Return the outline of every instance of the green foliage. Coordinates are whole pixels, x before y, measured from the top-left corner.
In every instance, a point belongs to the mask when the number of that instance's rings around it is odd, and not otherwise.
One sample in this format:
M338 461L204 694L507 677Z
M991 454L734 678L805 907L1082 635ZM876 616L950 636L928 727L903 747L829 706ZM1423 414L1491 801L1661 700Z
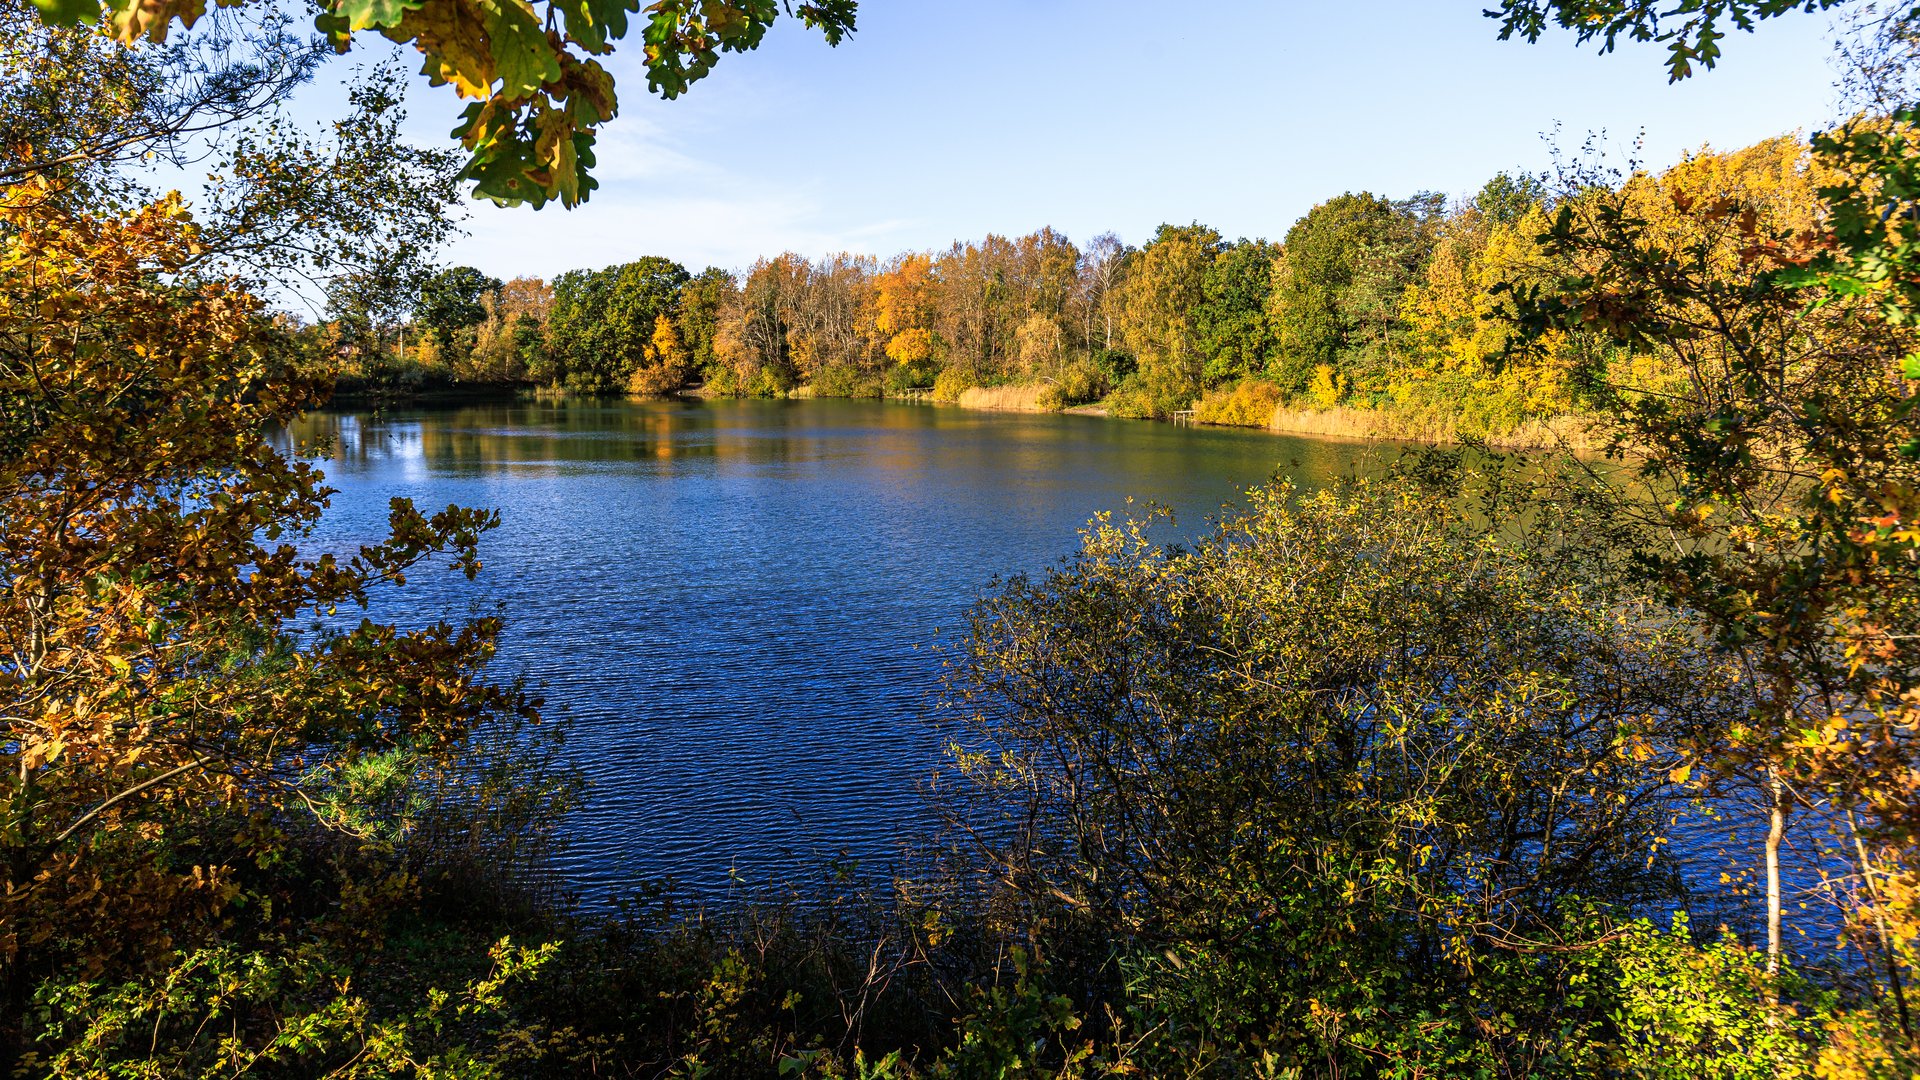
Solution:
M737 287L732 274L717 268L709 268L687 280L680 288L676 313L676 326L695 366L702 371L709 371L717 364L716 340L723 312Z
M1568 981L1571 994L1594 994L1608 1003L1609 1043L1594 1047L1586 1065L1650 1080L1761 1080L1805 1074L1813 1052L1825 1038L1822 1028L1832 1003L1793 975L1768 976L1764 955L1739 943L1726 931L1704 945L1696 943L1684 913L1674 915L1671 931L1664 933L1644 918L1612 930L1581 957L1581 971ZM1783 1011L1769 1002L1784 993L1787 1002L1802 1002Z
M1207 301L1206 286L1208 272L1224 247L1219 233L1197 223L1185 227L1162 224L1153 240L1127 261L1127 276L1121 289L1122 333L1139 362L1138 377L1154 398L1183 403L1200 391L1205 356L1197 320ZM1231 292L1231 282L1223 278L1221 287Z
M575 206L597 185L590 175L596 130L618 112L613 78L597 60L629 33L629 16L641 10L637 0L550 0L538 7L527 1L470 5L451 0L331 0L319 5L315 26L339 53L347 51L355 35L371 30L397 43L413 45L423 56L422 74L471 101L453 134L471 154L462 176L475 182L476 193L502 203L540 206L553 199ZM662 0L647 7L640 22L649 87L671 100L710 71L722 52L751 51L783 10L822 32L832 46L854 31L856 0L817 0L796 4L777 0ZM166 42L177 18L186 32L209 11L205 0L154 5L135 0L109 0L101 6L64 0L34 0L42 19L59 28L100 20L106 32L123 45Z
M1341 370L1366 370L1386 365L1401 331L1400 299L1431 251L1430 221L1437 209L1434 200L1422 197L1396 204L1367 193L1348 193L1317 206L1288 231L1283 257L1276 262L1270 303L1275 347L1267 373L1292 394L1304 391L1316 367L1325 364Z
M1273 265L1280 256L1279 246L1262 241L1244 241L1224 246L1204 273L1202 284L1203 302L1195 314L1199 348L1206 358L1201 380L1210 387L1263 372L1274 346L1267 312L1272 289Z
M1167 1061L1207 1061L1261 1046L1287 1064L1399 1057L1441 1072L1495 1072L1552 1052L1575 1008L1558 993L1573 972L1541 952L1589 902L1630 913L1680 899L1676 876L1662 854L1668 805L1681 794L1655 759L1697 726L1742 705L1726 673L1670 613L1558 556L1547 538L1582 528L1575 519L1504 537L1477 532L1464 508L1407 480L1362 481L1332 493L1261 492L1184 551L1154 546L1141 522L1096 524L1075 561L1039 581L1018 580L979 609L956 667L955 701L976 728L955 750L973 796L961 810L989 836L1012 837L989 856L1010 895L1057 930L1053 946L1089 966L1110 948L1134 957L1127 992L1149 1010ZM1490 1033L1477 1003L1483 994L1500 1009Z
M454 340L459 332L476 327L488 317L489 311L486 301L497 298L503 286L501 282L468 265L438 271L423 286L414 313L415 324L433 334L443 345Z
M1083 1075L1078 1066L1091 1056L1091 1049L1074 1037L1082 1025L1068 996L1047 992L1026 950L1016 948L1011 952L1012 984L970 988L968 1013L957 1025L961 1040L930 1072L932 1077L989 1078L996 1080L1031 1077Z
M679 264L658 256L646 258L597 271L571 271L553 280L553 300L546 328L555 363L553 378L573 392L600 393L624 390L651 343L657 318L674 316L682 287L690 277Z
M883 396L884 388L882 382L876 378L863 373L850 365L836 363L827 365L816 372L811 385L816 396L843 398L871 398Z
M1132 355L1122 351L1110 349L1097 349L1091 351L1090 360L1109 384L1117 384L1136 373L1138 369L1138 363Z
M517 947L504 937L489 950L491 969L451 991L425 986L408 1010L378 1010L352 988L339 960L311 944L256 952L221 945L179 954L155 976L115 983L96 981L43 985L34 996L42 1017L39 1041L49 1048L31 1062L47 1077L205 1078L268 1074L291 1068L350 1079L413 1075L480 1080L504 1075L486 1047L472 1045L503 1019L508 988L535 977L558 946Z
M940 368L931 358L897 363L888 368L884 377L884 385L888 394L901 395L910 391L927 390L936 381Z
M1104 372L1088 360L1077 360L1062 366L1057 376L1047 381L1041 391L1039 402L1042 408L1055 411L1097 401L1107 394L1110 385Z
M1167 403L1157 397L1135 376L1120 382L1102 403L1110 416L1126 419L1163 419L1172 411L1183 406L1177 403L1169 407Z
M1473 200L1473 206L1491 222L1500 225L1511 225L1523 220L1531 209L1546 204L1547 196L1544 184L1536 177L1524 174L1517 177L1503 171L1487 182Z
M1836 7L1849 0L1679 0L1675 4L1659 0L1501 0L1498 10L1487 10L1486 16L1501 20L1501 41L1516 36L1536 43L1551 23L1574 33L1581 44L1599 40L1601 52L1611 52L1620 40L1666 44L1670 82L1690 77L1695 63L1710 71L1718 61L1727 23L1740 30L1752 30L1757 22L1797 11L1813 12Z

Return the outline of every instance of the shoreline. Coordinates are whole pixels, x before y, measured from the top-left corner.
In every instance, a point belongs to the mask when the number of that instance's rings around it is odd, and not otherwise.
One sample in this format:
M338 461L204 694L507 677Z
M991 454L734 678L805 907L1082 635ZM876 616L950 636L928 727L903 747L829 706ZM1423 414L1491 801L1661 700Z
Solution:
M1439 446L1461 446L1473 441L1497 450L1593 452L1601 447L1591 436L1592 421L1575 415L1528 421L1505 433L1486 435L1460 431L1459 417L1428 410L1405 409L1381 410L1339 406L1329 409L1298 409L1276 405L1266 425L1198 423L1198 426L1360 442L1392 442ZM1040 384L1020 384L966 390L950 405L971 410L1088 416L1115 419L1135 419L1114 416L1103 401L1052 410L1039 405ZM1167 420L1138 418L1154 423Z
M1602 447L1591 435L1592 421L1575 415L1533 420L1498 435L1483 435L1460 431L1459 417L1432 409L1365 409L1339 405L1329 409L1291 408L1281 404L1264 425L1197 423L1203 427L1355 442L1458 446L1477 442L1495 450L1594 452ZM375 389L360 387L335 391L320 408L361 409L424 408L574 397L598 397L634 400L624 395L572 395L534 386L515 384L472 384L410 389ZM968 388L953 401L937 401L925 390L866 398L846 397L839 400L872 400L903 404L947 406L971 411L1061 415L1166 423L1160 419L1115 416L1103 401L1052 409L1040 405L1041 383ZM706 386L696 386L648 400L719 401L727 396L708 392ZM816 394L811 386L799 386L780 397L786 400L829 400L832 396Z

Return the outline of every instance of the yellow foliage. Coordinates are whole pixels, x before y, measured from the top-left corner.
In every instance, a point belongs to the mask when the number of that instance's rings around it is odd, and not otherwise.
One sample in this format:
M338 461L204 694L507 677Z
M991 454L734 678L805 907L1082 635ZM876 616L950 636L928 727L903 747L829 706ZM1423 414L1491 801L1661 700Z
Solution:
M657 315L650 342L643 350L643 359L629 376L628 393L638 396L660 396L677 390L685 383L691 364L691 358L671 320L664 315Z
M1028 374L1050 370L1057 366L1064 354L1066 346L1065 333L1057 322L1043 314L1033 314L1016 330L1021 368Z
M910 364L928 361L934 358L935 337L929 330L922 328L910 328L895 334L888 341L884 350L888 358L899 364Z
M1888 1031L1882 1018L1867 1010L1857 1010L1837 1015L1826 1024L1827 1044L1820 1049L1812 1074L1820 1080L1894 1080L1912 1077L1920 1067L1911 1050L1901 1047L1899 1033Z
M1281 389L1276 384L1254 379L1245 379L1229 387L1220 387L1207 392L1195 405L1195 420L1199 423L1263 428L1268 426L1283 396Z
M931 396L936 401L952 403L958 402L962 394L978 384L971 374L957 367L950 367L941 371L935 381Z
M1309 384L1307 395L1310 401L1316 406L1323 409L1331 408L1338 404L1345 392L1347 380L1344 376L1337 374L1332 366L1324 363L1316 365L1314 374Z
M1560 333L1547 334L1529 353L1514 353L1512 326L1497 317L1501 286L1550 283L1557 271L1541 253L1534 239L1551 225L1544 211L1537 207L1519 221L1503 226L1469 209L1450 221L1432 257L1425 280L1409 288L1401 306L1423 367L1389 388L1402 404L1425 400L1417 383L1442 375L1451 379L1449 392L1505 401L1516 417L1552 415L1570 411L1568 340Z
M1820 218L1818 188L1836 178L1823 172L1812 159L1805 141L1796 135L1782 135L1732 152L1716 152L1705 146L1655 178L1637 176L1625 186L1635 208L1653 225L1668 230L1689 232L1697 229L1696 220L1676 199L1689 203L1733 198L1758 211L1758 226L1767 231L1800 232L1814 227Z
M438 368L442 362L442 348L433 334L422 334L409 350L409 358L421 367L429 369Z
M420 7L408 10L397 27L387 35L397 41L412 41L424 56L422 71L433 85L451 84L463 98L484 99L491 96L491 88L497 77L493 55L477 7L460 0L427 0Z
M931 257L923 254L908 254L900 257L874 278L872 298L875 313L872 323L881 334L897 337L902 333L916 331L923 333L932 325L936 310L936 288Z
M1472 401L1482 415L1473 425L1493 429L1576 412L1574 372L1581 360L1580 344L1559 331L1542 336L1526 350L1515 350L1511 323L1498 317L1504 305L1503 287L1551 286L1562 277L1594 268L1551 262L1535 239L1553 225L1547 212L1537 207L1522 219L1509 225L1494 224L1473 208L1459 212L1447 223L1422 280L1407 289L1401 303L1416 361L1384 387L1401 406L1425 407L1443 401ZM1784 135L1728 154L1704 148L1661 174L1636 174L1624 183L1618 196L1626 211L1650 223L1649 237L1667 245L1706 238L1714 241L1714 269L1732 273L1749 242L1704 211L1727 199L1754 207L1760 229L1798 231L1813 227L1819 216L1818 186L1831 180L1817 172L1801 139ZM1651 389L1672 376L1663 361L1621 353L1611 358L1613 380ZM1566 204L1578 215L1589 209L1581 196ZM1316 403L1324 408L1333 402L1316 394Z

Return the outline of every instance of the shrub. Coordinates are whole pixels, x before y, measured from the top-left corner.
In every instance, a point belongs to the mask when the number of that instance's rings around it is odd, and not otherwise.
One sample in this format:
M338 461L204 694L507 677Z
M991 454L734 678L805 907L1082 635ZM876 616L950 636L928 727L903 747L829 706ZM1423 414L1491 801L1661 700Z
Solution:
M991 754L957 753L962 815L989 837L1004 889L1084 971L1115 955L1136 957L1120 975L1137 1029L1170 1032L1164 1065L1261 1047L1285 1066L1367 1073L1369 1061L1419 1062L1431 1075L1500 1074L1555 1047L1570 1023L1598 1025L1595 1008L1566 999L1570 961L1513 949L1514 941L1567 941L1567 896L1631 914L1685 898L1675 864L1663 855L1669 809L1686 794L1660 764L1632 767L1622 745L1671 746L1696 724L1742 714L1730 677L1669 611L1584 574L1586 562L1525 545L1579 530L1572 520L1507 540L1481 534L1451 499L1390 477L1317 493L1262 490L1186 549L1166 549L1148 537L1150 520L1096 522L1076 559L1038 580L1018 579L975 611L951 683L956 709ZM1475 1001L1500 1002L1491 1030Z
M709 396L718 397L729 397L740 396L742 392L741 380L733 367L726 364L714 364L707 369L705 389Z
M1208 392L1195 406L1195 418L1199 423L1265 428L1271 423L1274 412L1282 397L1282 391L1277 385L1257 379L1244 379L1230 387L1220 387Z
M1766 975L1764 954L1743 945L1723 930L1717 939L1697 944L1684 913L1676 913L1669 933L1659 931L1649 919L1637 919L1604 935L1583 957L1568 986L1574 993L1596 992L1609 1002L1609 1031L1584 1050L1596 1075L1631 1064L1633 1075L1651 1080L1765 1080L1804 1073L1811 1049L1824 1039L1823 1018L1832 1004L1789 970L1776 979ZM1776 994L1789 1004L1798 1000L1803 1007L1782 1010L1769 1004L1769 997Z
M1105 400L1105 406L1110 416L1131 419L1157 419L1167 414L1136 379L1129 379L1114 390Z
M1138 361L1130 354L1121 351L1106 349L1093 350L1090 358L1093 365L1099 370L1110 385L1118 384L1138 372Z
M792 388L792 383L780 373L769 367L762 367L753 371L737 392L741 396L765 398L782 397Z
M1045 410L1054 411L1099 400L1105 395L1110 385L1105 373L1089 359L1079 359L1064 365L1056 378L1048 381L1041 391L1040 404Z
M931 396L934 400L949 403L955 403L965 391L979 385L971 373L957 367L950 367L941 371L935 380Z
M1338 405L1349 388L1349 381L1346 376L1337 373L1331 365L1323 363L1316 365L1306 392L1307 401L1315 408L1330 409Z
M850 364L835 363L824 366L815 373L811 383L814 394L820 397L851 398L869 398L882 396L882 384L877 376L862 372Z
M887 371L885 379L885 388L887 393L897 395L931 386L936 379L936 368L930 360L896 364Z

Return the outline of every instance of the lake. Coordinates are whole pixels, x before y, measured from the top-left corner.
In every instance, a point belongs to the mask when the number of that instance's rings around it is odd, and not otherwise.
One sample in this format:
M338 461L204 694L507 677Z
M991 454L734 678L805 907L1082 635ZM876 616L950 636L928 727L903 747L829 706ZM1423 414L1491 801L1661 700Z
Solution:
M669 873L696 893L810 873L834 859L882 874L935 824L918 791L940 765L944 737L932 720L941 664L930 646L963 627L965 611L1000 576L1043 570L1076 550L1078 530L1100 510L1124 510L1129 497L1172 507L1186 533L1242 490L1280 473L1318 485L1379 449L1254 432L1070 416L976 412L932 405L814 400L783 402L526 402L439 410L317 413L291 432L297 440L333 439L325 470L337 494L316 541L343 548L383 536L388 498L407 495L428 511L452 504L500 509L503 524L482 543L487 567L473 584L453 574L420 575L375 615L408 624L504 606L508 618L496 675L525 674L543 687L551 710L573 721L568 751L592 782L564 868L584 901Z

